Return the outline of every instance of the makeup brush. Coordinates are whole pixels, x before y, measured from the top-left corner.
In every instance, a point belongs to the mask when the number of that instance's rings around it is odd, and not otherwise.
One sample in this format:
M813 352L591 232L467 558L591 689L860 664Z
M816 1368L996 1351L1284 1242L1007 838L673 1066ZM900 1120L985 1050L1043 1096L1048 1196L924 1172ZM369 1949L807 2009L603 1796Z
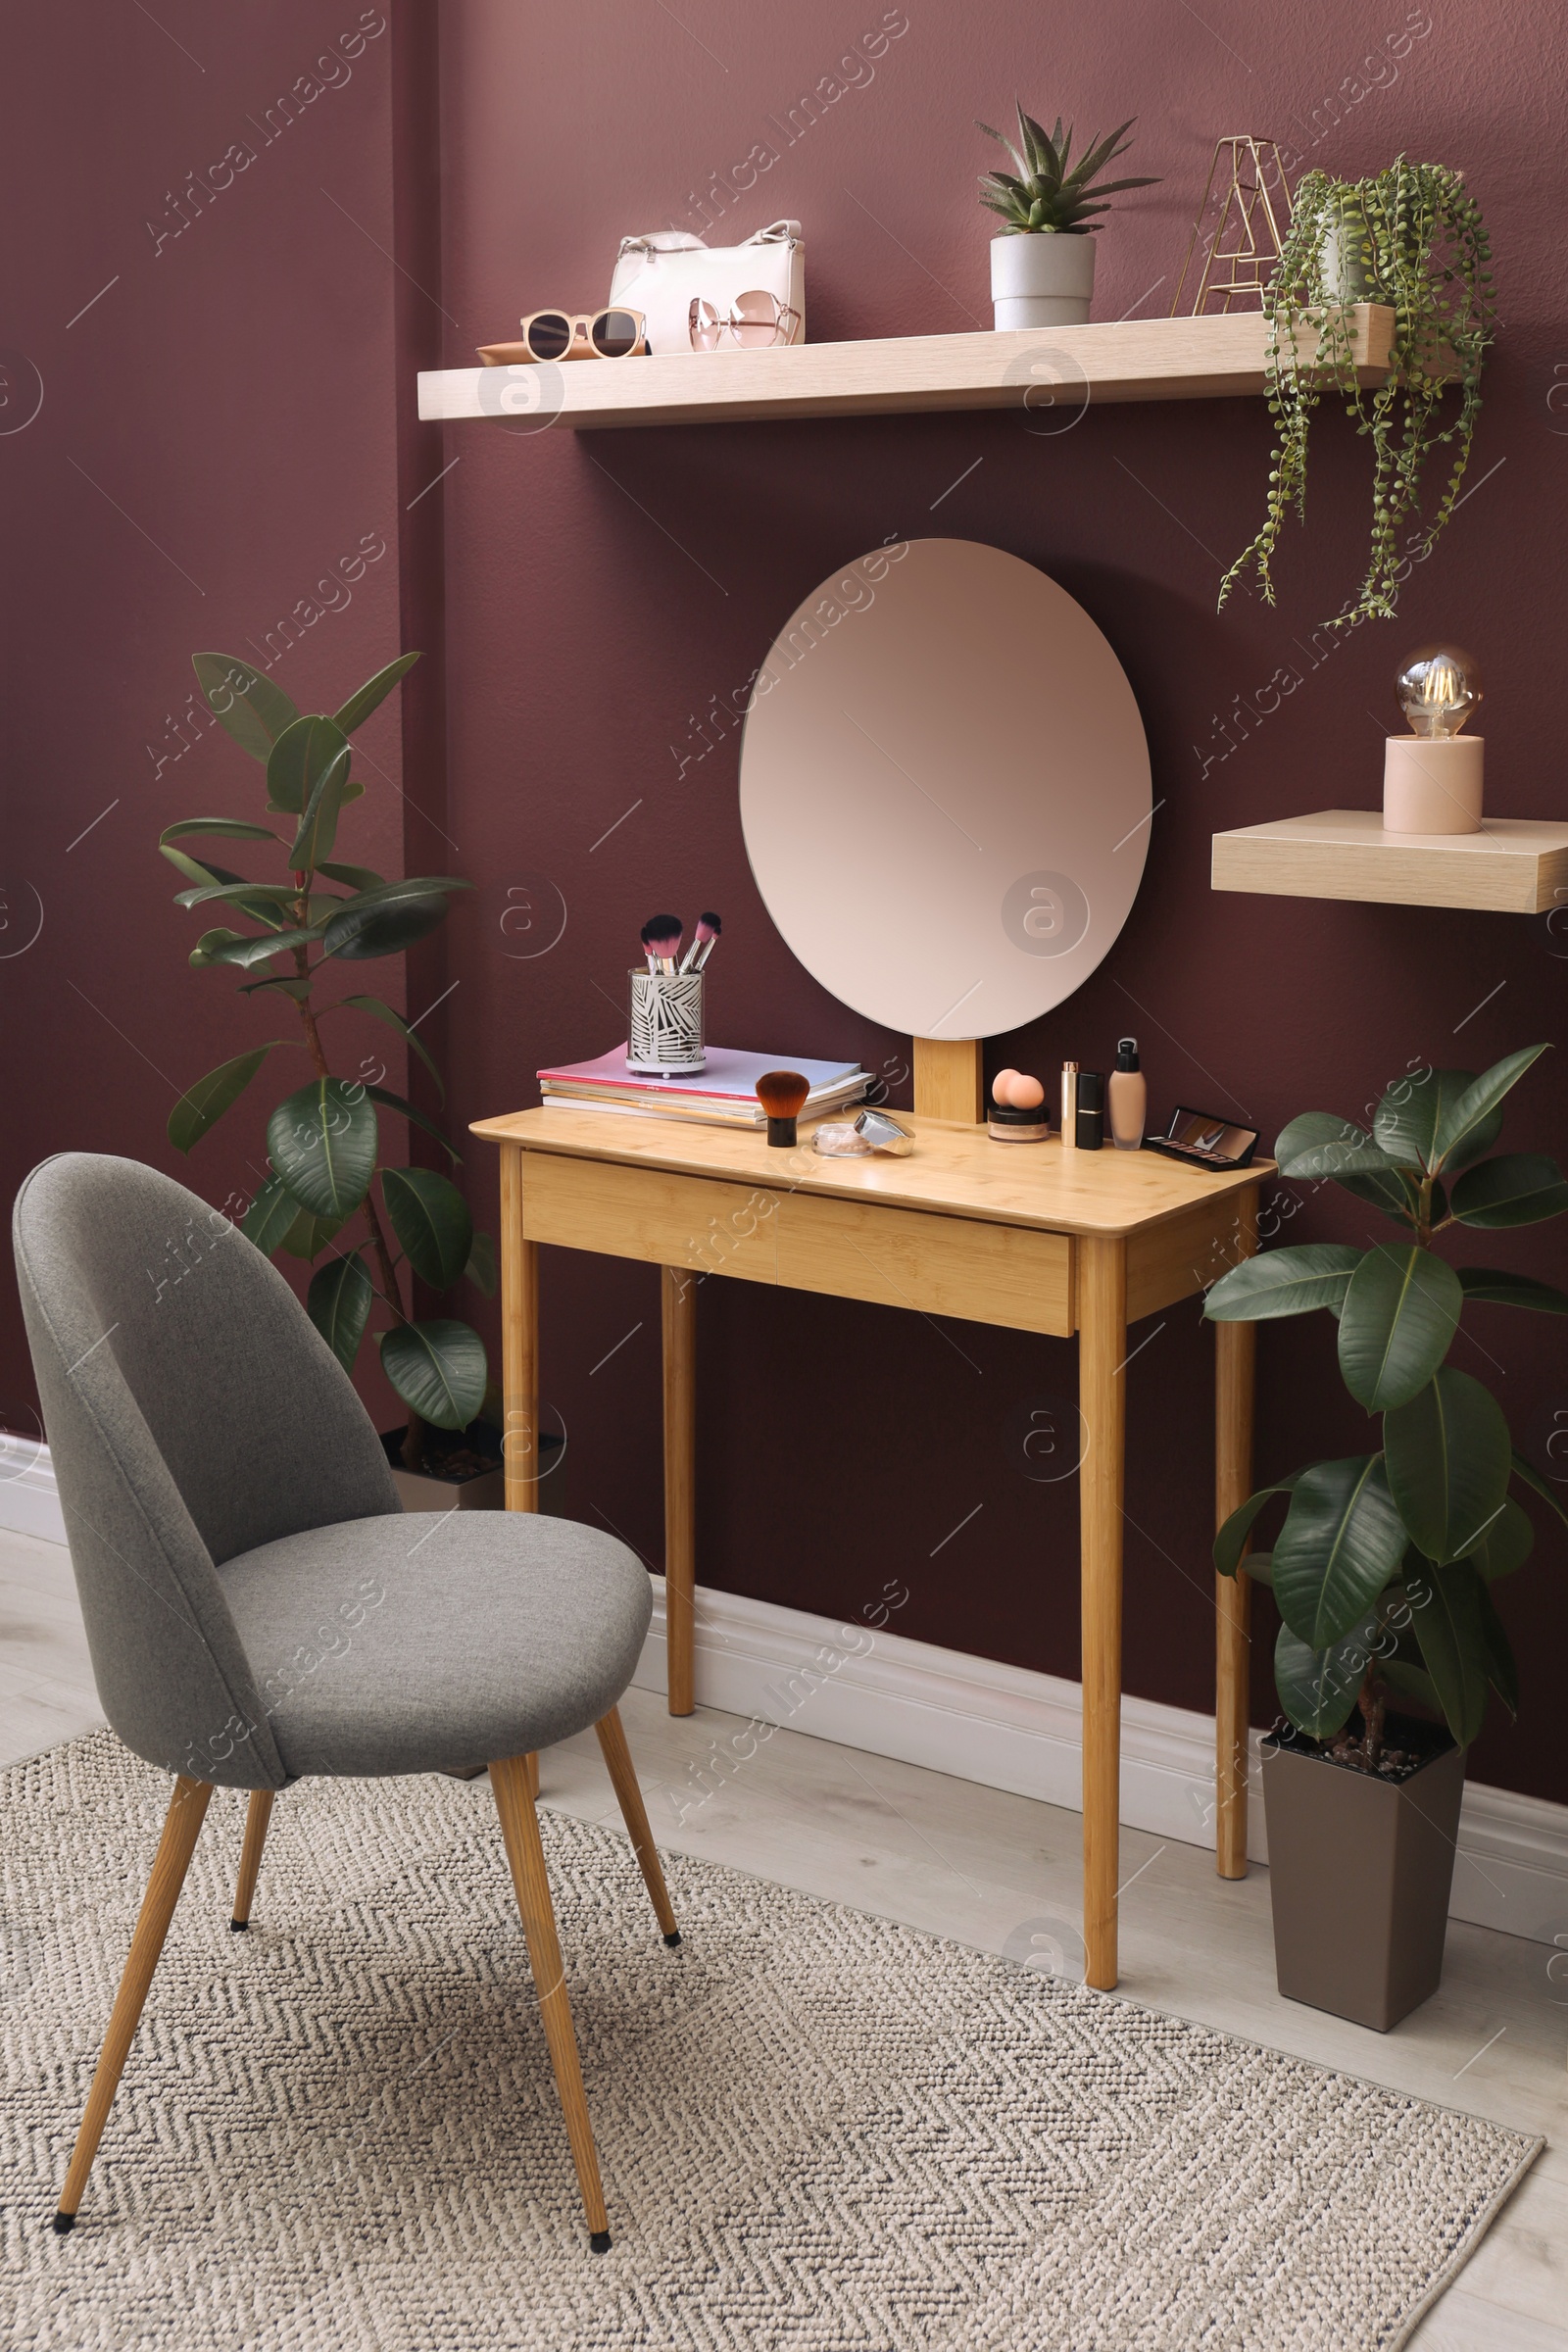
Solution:
M668 914L655 914L642 928L640 936L645 950L657 962L658 968L666 977L673 976L682 937L682 927L679 917Z
M716 913L705 911L699 917L692 943L687 949L680 966L682 972L703 968L711 951L711 944L721 932L722 926L720 918Z
M767 1116L767 1144L774 1148L794 1148L797 1143L797 1120L809 1093L809 1081L798 1072L777 1070L763 1073L756 1083L757 1096Z

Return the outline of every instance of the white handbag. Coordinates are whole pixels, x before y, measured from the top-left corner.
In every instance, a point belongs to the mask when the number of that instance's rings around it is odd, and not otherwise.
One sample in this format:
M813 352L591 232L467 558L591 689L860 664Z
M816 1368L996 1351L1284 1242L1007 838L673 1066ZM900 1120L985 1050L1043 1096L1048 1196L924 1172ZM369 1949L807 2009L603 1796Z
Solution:
M770 293L798 315L790 340L805 341L804 245L798 220L776 220L736 247L710 248L689 231L665 230L622 239L613 271L609 301L642 312L646 319L646 342L652 355L691 354L689 317L692 298L701 296L722 317L740 295L755 290Z

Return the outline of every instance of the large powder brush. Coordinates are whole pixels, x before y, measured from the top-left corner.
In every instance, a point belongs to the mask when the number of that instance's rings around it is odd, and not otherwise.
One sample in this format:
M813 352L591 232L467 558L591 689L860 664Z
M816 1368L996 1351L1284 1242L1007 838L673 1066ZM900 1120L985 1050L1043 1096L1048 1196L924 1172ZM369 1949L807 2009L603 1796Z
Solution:
M809 1081L798 1072L777 1070L765 1073L757 1080L756 1094L767 1117L767 1144L775 1148L794 1148L798 1141L797 1120L809 1093Z

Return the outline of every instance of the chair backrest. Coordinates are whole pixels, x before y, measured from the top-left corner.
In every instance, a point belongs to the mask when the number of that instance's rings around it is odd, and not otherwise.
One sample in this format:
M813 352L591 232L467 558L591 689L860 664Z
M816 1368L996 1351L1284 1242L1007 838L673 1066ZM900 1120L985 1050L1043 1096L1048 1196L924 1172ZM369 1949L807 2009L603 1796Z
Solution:
M72 1152L41 1163L23 1184L14 1212L14 1241L22 1299L100 1699L115 1730L136 1752L168 1769L236 1787L280 1786L286 1778L215 1566L257 1545L315 1527L401 1509L381 1445L352 1384L275 1268L228 1220L178 1184L130 1159Z

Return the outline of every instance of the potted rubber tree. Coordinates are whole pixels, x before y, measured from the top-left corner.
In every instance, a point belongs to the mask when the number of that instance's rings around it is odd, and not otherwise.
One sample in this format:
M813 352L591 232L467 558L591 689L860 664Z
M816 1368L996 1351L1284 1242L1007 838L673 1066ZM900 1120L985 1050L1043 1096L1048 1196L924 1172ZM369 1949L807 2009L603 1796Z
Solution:
M1367 567L1359 592L1327 626L1395 616L1401 578L1432 547L1454 511L1470 456L1480 406L1483 366L1494 335L1490 243L1480 210L1457 171L1400 158L1381 173L1351 182L1309 172L1297 190L1289 228L1263 298L1267 330L1266 394L1276 432L1263 525L1221 581L1219 606L1250 572L1267 604L1275 603L1271 566L1289 510L1304 519L1308 447L1312 419L1325 397L1337 394L1372 451L1372 528ZM1355 373L1353 304L1385 305L1394 312L1392 365L1384 382L1368 394ZM1429 461L1442 449L1450 452L1435 512L1411 533ZM1450 385L1457 388L1457 405L1444 423L1444 402Z
M452 893L471 886L443 874L391 880L335 856L341 813L366 788L351 775L350 738L419 658L403 655L363 685L332 714L301 714L272 680L233 656L196 654L192 661L204 698L232 739L264 768L268 823L200 816L166 827L159 848L186 882L174 904L222 923L203 931L188 958L193 968L235 973L242 996L264 995L293 1016L290 1033L248 1048L193 1083L176 1102L167 1126L172 1144L187 1154L236 1103L273 1054L302 1054L311 1074L273 1108L265 1128L269 1168L241 1222L245 1237L270 1256L285 1251L313 1265L306 1310L351 1375L366 1336L372 1336L384 1374L409 1410L406 1429L382 1435L407 1506L429 1509L499 1500L499 1432L479 1420L487 1390L486 1350L478 1333L458 1317L416 1317L404 1293L409 1274L440 1293L466 1279L487 1295L495 1291L494 1244L477 1231L458 1186L438 1171L382 1160L382 1113L431 1134L455 1164L459 1156L424 1112L383 1085L334 1071L329 1049L345 1009L368 1015L397 1034L442 1087L432 1056L406 1017L381 998L351 987L359 964L399 955L445 920ZM214 861L208 844L225 840L270 845L282 878L249 879ZM325 993L341 975L350 989Z
M1398 1236L1366 1249L1331 1242L1274 1249L1239 1263L1208 1291L1204 1313L1214 1321L1256 1321L1325 1309L1338 1319L1338 1365L1348 1396L1382 1425L1376 1449L1296 1470L1254 1493L1218 1531L1215 1566L1270 1584L1282 1619L1274 1658L1284 1728L1265 1743L1262 1767L1279 1989L1286 1995L1385 2032L1438 1987L1467 1748L1481 1728L1491 1691L1517 1712L1517 1667L1490 1589L1530 1555L1535 1533L1512 1486L1531 1488L1568 1525L1552 1487L1513 1446L1504 1412L1484 1383L1446 1360L1467 1304L1482 1301L1568 1316L1568 1295L1524 1273L1449 1263L1434 1245L1444 1236L1520 1229L1568 1212L1568 1183L1554 1160L1534 1152L1494 1155L1508 1092L1546 1049L1517 1051L1484 1073L1431 1069L1396 1083L1378 1102L1369 1133L1325 1111L1293 1119L1274 1147L1283 1176L1334 1182L1394 1220ZM1288 1503L1271 1550L1247 1551L1262 1513L1278 1497Z
M1146 176L1104 181L1097 176L1132 143L1124 137L1136 117L1102 139L1097 136L1073 168L1071 158L1074 131L1058 119L1051 135L1017 103L1018 146L982 122L975 125L1008 152L1016 171L996 171L981 176L982 205L1005 223L991 243L991 279L997 330L1073 325L1089 321L1097 251L1093 240L1102 224L1094 216L1107 212L1112 194L1159 183Z

